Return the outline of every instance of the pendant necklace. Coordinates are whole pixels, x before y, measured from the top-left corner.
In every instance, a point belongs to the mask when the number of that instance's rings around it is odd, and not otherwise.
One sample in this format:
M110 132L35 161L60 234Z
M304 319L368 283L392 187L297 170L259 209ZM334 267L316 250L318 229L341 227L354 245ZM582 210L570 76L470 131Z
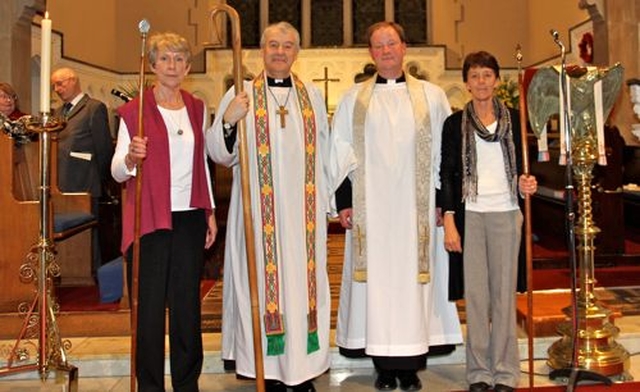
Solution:
M278 114L280 118L280 127L284 129L286 125L285 120L285 116L289 113L286 109L287 104L290 97L290 92L291 94L292 87L289 87L289 89L285 100L284 105L280 104L280 103L273 92L272 91L270 87L268 85L268 89L271 95L277 104L279 108L280 109L276 110L276 114Z
M184 132L182 128L182 120L183 116L182 113L183 113L181 109L175 110L166 109L166 112L170 120L171 124L176 130L176 134L179 136L183 135ZM175 111L176 113L177 111L177 121L175 116L174 115Z

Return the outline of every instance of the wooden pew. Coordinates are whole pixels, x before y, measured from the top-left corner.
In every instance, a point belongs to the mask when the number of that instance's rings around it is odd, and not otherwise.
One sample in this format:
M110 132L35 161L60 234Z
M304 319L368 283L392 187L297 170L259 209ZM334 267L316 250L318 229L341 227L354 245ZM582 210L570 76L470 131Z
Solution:
M97 226L98 222L91 212L91 195L87 193L66 193L61 191L58 186L57 161L57 141L54 134L51 147L51 197L53 205L52 210L53 214L50 221L57 254L57 258L61 271L60 285L65 286L91 285L95 283L92 273L92 228Z
M20 303L31 302L35 294L35 284L21 282L19 274L21 265L26 262L26 257L32 246L38 241L39 223L39 204L37 200L28 200L32 195L24 194L29 186L14 182L14 169L19 167L28 171L27 164L27 157L32 157L35 145L35 165L37 170L37 142L17 148L8 136L0 132L0 212L0 237L2 241L0 248L0 286L2 290L0 297L0 312L16 312Z
M32 175L39 171L39 142L33 142L16 148L13 140L4 134L0 134L0 212L0 235L2 242L0 249L0 286L2 290L0 297L0 312L16 312L21 303L30 303L34 298L36 287L34 283L23 283L19 277L21 266L26 262L28 253L40 241L40 206L37 193L40 184L29 184L34 180L39 181L39 175ZM50 227L55 245L56 259L61 268L60 284L93 284L91 273L91 227L98 223L93 217L63 230L54 231L54 221L60 222L60 214L77 218L91 214L91 198L87 193L73 194L62 193L58 190L55 165L51 165L51 190ZM52 143L51 160L55 163L56 145ZM16 175L16 170L20 170L21 175ZM30 179L23 179L28 175Z

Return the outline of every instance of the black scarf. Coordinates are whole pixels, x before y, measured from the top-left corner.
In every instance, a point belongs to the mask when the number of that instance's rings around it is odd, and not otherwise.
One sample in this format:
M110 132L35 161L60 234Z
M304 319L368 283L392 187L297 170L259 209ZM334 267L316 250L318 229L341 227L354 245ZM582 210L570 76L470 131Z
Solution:
M506 178L510 185L510 191L514 199L517 198L517 171L515 155L515 149L512 132L512 125L510 113L507 107L494 96L493 101L494 112L497 120L497 128L495 133L490 133L482 123L475 113L472 101L468 102L463 111L461 126L462 137L463 169L462 199L475 201L477 196L478 177L477 176L477 154L474 135L476 134L485 141L490 142L499 142L501 146L505 165Z

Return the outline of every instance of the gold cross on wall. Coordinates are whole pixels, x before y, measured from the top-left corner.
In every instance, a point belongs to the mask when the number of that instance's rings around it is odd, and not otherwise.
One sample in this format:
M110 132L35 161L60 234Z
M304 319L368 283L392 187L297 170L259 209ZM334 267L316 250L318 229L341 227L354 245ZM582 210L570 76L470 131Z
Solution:
M324 90L325 106L327 111L329 111L328 102L328 83L331 82L338 82L341 80L337 78L329 78L328 75L328 67L324 67L324 78L320 79L312 79L313 82L324 82Z

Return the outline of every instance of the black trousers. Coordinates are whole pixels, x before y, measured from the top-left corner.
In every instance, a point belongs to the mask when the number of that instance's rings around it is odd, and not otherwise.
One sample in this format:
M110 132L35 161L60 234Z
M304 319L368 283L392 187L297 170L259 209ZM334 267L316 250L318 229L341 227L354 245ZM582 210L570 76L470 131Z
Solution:
M200 281L202 274L204 258L204 244L207 228L205 214L201 209L172 213L172 230L159 230L140 237L140 249L136 367L136 374L140 391L164 391L165 325L165 309L169 308L169 333L171 376L173 389L178 392L191 392L198 391L198 380L201 372L203 360L203 352L201 330L201 314ZM131 289L131 261L128 265L129 286ZM127 260L132 260L132 247L127 251Z
M416 372L422 369L426 368L427 354L422 354L422 355L402 357L392 357L372 356L372 360L375 367L378 372L383 371L394 372L403 371Z

